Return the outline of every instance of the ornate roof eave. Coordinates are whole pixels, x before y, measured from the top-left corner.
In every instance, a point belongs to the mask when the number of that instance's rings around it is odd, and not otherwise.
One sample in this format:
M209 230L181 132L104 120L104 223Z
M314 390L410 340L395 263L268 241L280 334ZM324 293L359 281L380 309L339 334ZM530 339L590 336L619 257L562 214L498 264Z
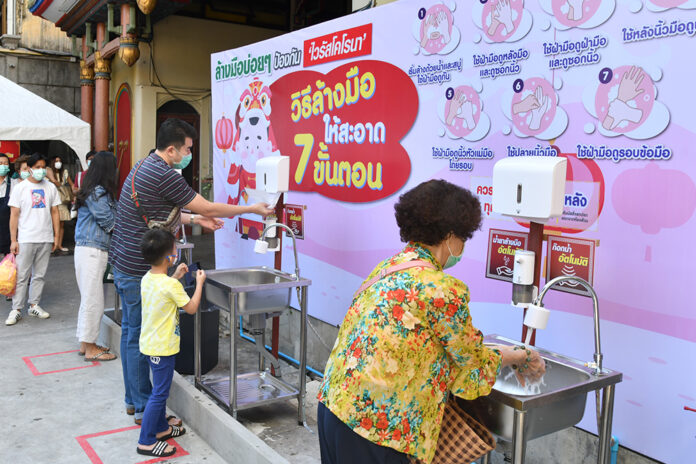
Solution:
M70 5L71 1L49 0L35 0L28 8L33 14L52 22L63 31L72 36L84 36L86 28L85 24L89 22L97 23L107 21L108 4L116 6L126 3L134 3L134 0L72 0L74 4ZM170 15L188 4L191 0L158 0L156 6L150 15L150 19L152 24Z

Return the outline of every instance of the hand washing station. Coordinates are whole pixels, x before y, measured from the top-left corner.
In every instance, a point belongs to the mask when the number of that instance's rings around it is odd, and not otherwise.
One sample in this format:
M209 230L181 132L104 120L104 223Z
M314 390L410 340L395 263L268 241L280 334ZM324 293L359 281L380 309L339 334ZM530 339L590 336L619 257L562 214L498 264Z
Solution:
M512 443L512 463L517 464L524 464L527 441L576 425L583 418L588 392L603 390L603 398L598 416L599 443L598 464L609 464L611 434L614 394L614 385L622 381L622 373L603 368L601 375L597 375L593 367L588 367L586 362L561 355L539 348L535 348L547 363L547 369L543 384L539 385L537 390L526 389L520 386L513 375L499 377L489 395L470 401L459 401L463 408L485 426L501 440ZM520 343L498 335L492 335L485 338L487 344L515 345ZM484 457L481 462L487 464L489 457Z
M195 329L195 354L196 358L195 383L197 388L207 393L236 418L237 411L278 401L298 398L298 423L304 425L305 419L304 403L306 378L304 374L306 367L307 310L307 289L312 281L264 266L235 269L208 271L205 286L205 297L209 303L230 313L230 366L229 377L213 379L203 379L200 369L201 361L200 312L196 312ZM294 309L290 305L292 288L297 290L301 315L300 320L300 332L299 379L297 385L292 385L280 378L280 366L276 359L266 350L263 330L259 330L256 337L256 348L259 353L259 370L255 372L238 374L237 352L239 337L236 326L242 316L248 316L253 325L260 326L259 321L265 326L265 319L284 311ZM264 360L269 360L276 369L277 378L264 369Z

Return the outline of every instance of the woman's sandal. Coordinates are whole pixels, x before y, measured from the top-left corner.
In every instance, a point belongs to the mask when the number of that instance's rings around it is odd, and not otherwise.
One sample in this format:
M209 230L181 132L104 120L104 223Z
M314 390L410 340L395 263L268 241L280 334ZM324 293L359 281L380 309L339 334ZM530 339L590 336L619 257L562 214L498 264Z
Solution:
M161 441L165 441L171 439L171 438L175 438L185 434L186 433L186 429L185 428L172 425L171 428L171 432L161 437L156 438Z
M143 449L137 446L137 453L143 455L147 456L160 457L168 457L173 455L177 452L177 448L173 447L171 451L167 452L166 449L168 445L167 441L158 440L155 445L152 449Z
M94 362L99 361L103 362L112 361L117 359L117 356L107 350L106 351L102 351L98 354L92 357L89 357L85 356L84 361L87 362ZM101 358L105 355L109 355L113 357L105 358L107 359Z

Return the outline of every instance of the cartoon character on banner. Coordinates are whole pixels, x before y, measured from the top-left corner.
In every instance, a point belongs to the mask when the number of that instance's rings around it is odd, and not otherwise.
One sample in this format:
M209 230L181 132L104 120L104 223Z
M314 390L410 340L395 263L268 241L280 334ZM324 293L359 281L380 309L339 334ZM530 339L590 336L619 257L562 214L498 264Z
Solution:
M256 77L240 95L239 103L235 116L235 137L232 145L233 159L229 169L226 189L228 195L227 204L242 205L249 204L249 196L247 189L256 189L256 162L265 156L280 156L271 126L270 118L271 110L271 89ZM237 229L239 233L253 239L260 237L264 223L240 217Z

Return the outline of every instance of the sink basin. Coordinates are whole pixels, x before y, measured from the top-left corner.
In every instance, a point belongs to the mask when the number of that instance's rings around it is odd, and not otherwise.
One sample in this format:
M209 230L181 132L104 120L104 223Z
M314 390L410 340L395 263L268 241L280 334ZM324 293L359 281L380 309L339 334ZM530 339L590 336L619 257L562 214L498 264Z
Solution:
M529 440L573 426L582 420L585 409L587 393L620 382L623 374L604 368L601 376L594 375L592 369L585 366L583 361L564 356L539 348L535 348L546 361L547 370L541 385L525 389L519 385L514 375L505 376L505 371L499 376L490 394L471 401L458 400L462 407L502 440L512 441L515 411L525 412L524 429L524 437ZM485 344L494 344L517 345L521 343L497 335L485 336Z
M281 311L290 307L291 288L302 286L308 286L312 281L302 278L298 279L293 275L274 269L262 266L245 268L206 271L207 277L205 284L205 297L207 301L217 307L226 311L231 311L235 295L237 295L237 314L242 315Z

